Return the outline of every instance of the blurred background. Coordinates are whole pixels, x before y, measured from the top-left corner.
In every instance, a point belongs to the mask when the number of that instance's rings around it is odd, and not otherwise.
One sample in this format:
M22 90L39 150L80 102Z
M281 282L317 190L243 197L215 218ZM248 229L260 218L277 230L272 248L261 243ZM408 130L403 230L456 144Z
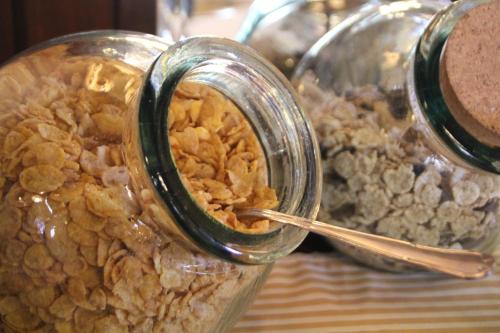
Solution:
M181 30L187 35L206 34L233 37L236 33L250 5L250 0L89 0L0 0L0 62L4 62L11 56L39 42L58 36L75 32L99 29L119 29L139 31L169 37L171 30L174 39L178 39ZM187 24L186 20L188 16L192 17Z

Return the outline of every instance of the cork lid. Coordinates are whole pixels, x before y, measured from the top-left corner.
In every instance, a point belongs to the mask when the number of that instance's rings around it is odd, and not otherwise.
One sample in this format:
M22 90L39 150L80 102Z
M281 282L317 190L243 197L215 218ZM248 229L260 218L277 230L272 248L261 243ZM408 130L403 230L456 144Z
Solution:
M491 3L479 6L466 13L457 23L448 38L442 54L440 66L440 79L441 89L448 107L459 124L472 135L485 144L495 147L500 147L500 0L496 0Z

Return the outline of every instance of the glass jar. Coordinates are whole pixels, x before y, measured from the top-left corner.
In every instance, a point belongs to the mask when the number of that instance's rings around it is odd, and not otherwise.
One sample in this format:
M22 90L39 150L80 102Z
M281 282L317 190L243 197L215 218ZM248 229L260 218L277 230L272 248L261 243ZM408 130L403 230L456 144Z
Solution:
M180 82L204 84L216 89L234 102L249 121L261 144L267 163L268 183L276 190L279 203L278 210L300 216L314 217L318 211L320 187L319 156L312 128L302 112L288 83L274 68L248 48L229 40L213 38L193 38L176 43L139 33L112 31L98 31L71 35L48 41L17 56L0 69L1 152L0 157L3 202L0 209L0 309L2 328L8 332L225 332L232 326L261 286L274 260L291 252L306 237L306 232L287 226L276 227L265 233L255 234L236 231L218 222L199 206L184 186L172 155L167 125L173 93Z
M256 50L277 67L290 79L295 68L303 56L316 41L351 14L363 12L371 8L381 1L377 0L281 0L277 1L255 0L250 8L249 12L236 37L237 40L250 46Z
M440 86L439 61L444 44L457 21L467 12L489 1L460 1L453 4L445 2L420 0L416 1L400 1L382 4L367 12L351 16L329 32L313 46L298 65L292 81L302 97L304 107L312 119L320 145L324 177L321 208L318 219L341 226L432 246L473 249L490 253L498 242L499 229L498 222L500 189L499 148L486 145L460 125L451 114L452 107L444 101ZM408 270L406 266L339 244L333 245L362 262L379 268L397 271Z

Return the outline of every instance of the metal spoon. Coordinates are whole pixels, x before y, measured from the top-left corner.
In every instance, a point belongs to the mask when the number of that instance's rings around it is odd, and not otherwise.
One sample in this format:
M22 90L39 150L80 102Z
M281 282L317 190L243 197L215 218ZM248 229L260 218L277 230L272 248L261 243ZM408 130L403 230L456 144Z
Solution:
M455 277L469 279L483 278L489 274L495 261L493 257L487 254L465 250L447 249L418 245L408 242L377 235L370 234L335 226L321 222L299 217L293 216L270 210L262 209L245 209L237 212L238 218L267 219L277 222L292 225L319 234L367 251L416 266L428 270L443 273Z

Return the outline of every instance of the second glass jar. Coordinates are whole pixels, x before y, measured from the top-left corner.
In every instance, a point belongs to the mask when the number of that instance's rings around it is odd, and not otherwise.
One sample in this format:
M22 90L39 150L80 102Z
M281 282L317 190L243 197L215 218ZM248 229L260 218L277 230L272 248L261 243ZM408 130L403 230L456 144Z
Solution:
M486 252L492 252L498 242L499 228L498 223L500 178L495 167L499 161L498 148L486 148L454 122L440 93L437 61L443 44L456 22L468 11L488 1L461 1L449 6L447 2L421 0L382 3L371 10L350 17L329 32L314 45L298 65L293 81L315 126L321 150L324 181L319 219L364 232L375 233L431 246L473 249ZM396 271L404 271L409 267L336 243L337 247L359 260L376 267Z

